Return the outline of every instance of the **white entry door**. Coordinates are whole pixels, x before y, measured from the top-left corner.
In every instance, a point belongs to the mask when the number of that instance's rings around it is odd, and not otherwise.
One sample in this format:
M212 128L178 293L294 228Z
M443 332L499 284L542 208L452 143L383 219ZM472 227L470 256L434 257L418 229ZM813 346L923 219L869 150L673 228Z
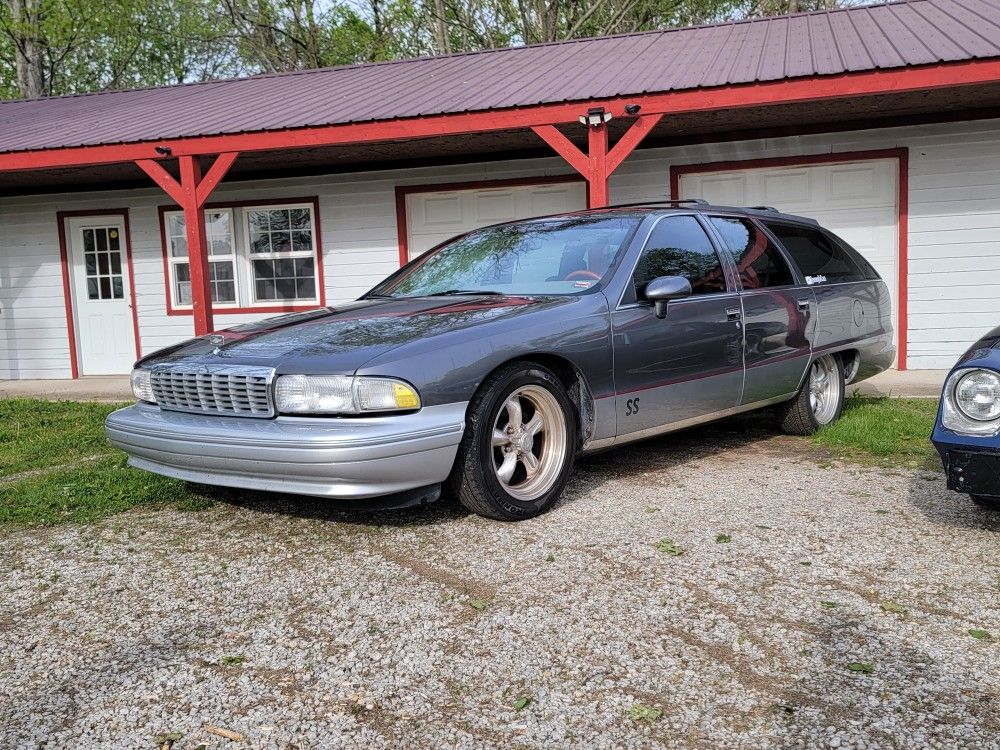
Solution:
M411 194L406 197L408 255L411 260L444 241L474 229L493 224L544 215L586 209L586 183L574 181L563 183L454 190Z
M876 269L888 286L892 301L893 322L896 326L898 262L899 249L897 161L892 158L845 163L742 169L716 172L682 174L679 187L682 198L702 197L714 204L739 206L768 205L785 212L812 217L856 248Z
M67 218L66 235L69 241L73 299L80 375L128 374L135 360L136 354L126 251L124 222L120 216Z

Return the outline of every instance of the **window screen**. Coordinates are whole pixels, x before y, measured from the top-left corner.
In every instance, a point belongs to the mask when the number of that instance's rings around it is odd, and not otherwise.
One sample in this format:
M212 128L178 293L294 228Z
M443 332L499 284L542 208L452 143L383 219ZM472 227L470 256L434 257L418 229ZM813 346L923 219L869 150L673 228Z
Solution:
M768 223L767 227L776 235L806 278L807 283L858 281L867 278L865 274L848 251L827 234L819 229L796 225L773 223Z
M754 289L792 285L795 281L790 269L780 252L768 238L765 233L749 220L731 217L711 217L710 221L721 236L725 245L733 255L738 267L742 289Z
M726 291L726 281L720 260L707 235L694 216L675 216L662 219L654 228L646 244L633 277L636 294L640 296L647 283L656 278L664 276L682 276L688 278L694 295Z

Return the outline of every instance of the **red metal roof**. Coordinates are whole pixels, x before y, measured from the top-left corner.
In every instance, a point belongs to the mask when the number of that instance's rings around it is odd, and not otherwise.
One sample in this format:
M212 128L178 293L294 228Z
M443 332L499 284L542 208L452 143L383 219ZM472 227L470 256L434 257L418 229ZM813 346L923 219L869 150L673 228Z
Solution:
M0 103L0 152L111 144L385 120L607 98L1000 57L1000 0L906 0L892 3L671 30L420 59L268 75L233 80Z

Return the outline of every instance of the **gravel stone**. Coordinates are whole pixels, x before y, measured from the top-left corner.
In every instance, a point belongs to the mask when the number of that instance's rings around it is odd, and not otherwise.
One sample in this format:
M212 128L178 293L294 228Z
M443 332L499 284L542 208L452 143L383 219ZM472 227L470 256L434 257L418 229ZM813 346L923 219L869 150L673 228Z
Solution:
M136 511L94 524L5 533L0 554L0 748L66 748L96 750L161 747L156 735L181 733L173 748L550 748L1000 748L1000 519L945 489L942 476L925 471L863 467L832 462L806 441L747 432L738 421L640 444L580 461L564 501L540 519L507 525L468 515L452 504L373 515L339 513L336 503L234 493L205 512ZM208 725L245 735L239 742L208 733ZM677 557L655 548L665 538L684 551ZM988 641L969 637L971 627L994 633ZM905 613L884 611L887 600L908 608Z

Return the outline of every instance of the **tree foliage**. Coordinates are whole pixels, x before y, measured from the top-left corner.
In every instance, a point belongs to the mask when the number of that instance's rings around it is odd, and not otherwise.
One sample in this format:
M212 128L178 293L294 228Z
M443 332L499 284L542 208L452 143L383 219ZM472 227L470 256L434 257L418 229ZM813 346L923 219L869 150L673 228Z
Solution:
M654 29L828 7L852 0L0 0L0 98L43 96L214 79L224 77L468 51Z

